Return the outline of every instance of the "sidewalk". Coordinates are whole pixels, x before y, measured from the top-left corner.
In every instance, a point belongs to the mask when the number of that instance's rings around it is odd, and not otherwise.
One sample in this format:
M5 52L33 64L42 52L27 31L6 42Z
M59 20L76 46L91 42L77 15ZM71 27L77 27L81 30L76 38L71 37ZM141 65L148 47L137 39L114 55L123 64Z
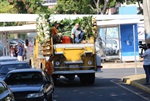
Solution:
M137 66L137 68L142 68L143 66L143 62L138 61L136 62L131 61L133 62L126 62L122 63L113 61L114 62L108 62L102 63L103 68L135 68L133 67Z
M123 78L123 82L127 83L125 84L130 84L130 85L135 87L145 92L150 94L150 85L144 85L145 81L145 74L139 74L141 75L136 75L128 76Z
M138 75L134 75L123 77L123 82L125 82L125 83L135 87L145 92L150 94L150 85L144 85L145 83L145 74L140 74ZM122 63L118 62L110 62L102 63L103 68L134 68L136 65L138 69L139 68L143 68L143 62L141 61L136 62L136 63L132 61L133 62L126 62Z

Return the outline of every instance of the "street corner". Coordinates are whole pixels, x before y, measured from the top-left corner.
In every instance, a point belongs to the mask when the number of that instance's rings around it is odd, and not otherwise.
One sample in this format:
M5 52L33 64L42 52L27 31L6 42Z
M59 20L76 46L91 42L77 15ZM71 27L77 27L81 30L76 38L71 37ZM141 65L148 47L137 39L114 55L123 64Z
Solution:
M122 79L124 83L128 84L141 90L145 92L150 94L150 85L144 85L145 83L145 74L142 74L138 75L134 75L123 77L123 79Z

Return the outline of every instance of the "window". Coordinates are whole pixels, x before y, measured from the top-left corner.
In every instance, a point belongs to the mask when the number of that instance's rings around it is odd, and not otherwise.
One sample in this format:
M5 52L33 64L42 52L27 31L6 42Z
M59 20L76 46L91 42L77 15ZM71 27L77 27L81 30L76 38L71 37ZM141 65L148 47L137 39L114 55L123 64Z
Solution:
M4 85L1 83L0 84L0 94L1 94L6 90Z
M2 65L0 68L0 73L5 74L12 70L19 69L31 68L30 67L28 64L11 64L9 65Z
M6 83L10 85L25 84L42 84L43 83L43 79L41 73L37 72L22 72L20 73L13 73L7 76Z

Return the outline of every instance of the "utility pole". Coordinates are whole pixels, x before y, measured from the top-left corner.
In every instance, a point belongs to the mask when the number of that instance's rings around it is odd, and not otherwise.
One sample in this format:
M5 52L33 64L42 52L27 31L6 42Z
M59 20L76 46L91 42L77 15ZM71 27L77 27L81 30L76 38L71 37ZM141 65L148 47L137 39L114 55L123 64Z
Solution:
M145 33L145 40L146 44L150 44L150 0L143 0L143 7L144 15L144 19Z

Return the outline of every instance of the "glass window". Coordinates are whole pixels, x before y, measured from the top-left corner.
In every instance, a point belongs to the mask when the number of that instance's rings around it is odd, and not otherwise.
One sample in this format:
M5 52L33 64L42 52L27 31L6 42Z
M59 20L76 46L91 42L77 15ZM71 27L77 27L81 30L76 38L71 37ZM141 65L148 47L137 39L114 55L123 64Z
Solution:
M0 85L0 94L2 94L5 90L5 88L3 84L1 82Z
M27 64L12 64L8 65L2 65L0 68L0 72L1 74L5 74L12 70L19 69L32 68Z
M43 83L43 79L41 73L37 72L22 72L20 73L13 73L7 76L6 83L9 85L26 84L39 84Z

